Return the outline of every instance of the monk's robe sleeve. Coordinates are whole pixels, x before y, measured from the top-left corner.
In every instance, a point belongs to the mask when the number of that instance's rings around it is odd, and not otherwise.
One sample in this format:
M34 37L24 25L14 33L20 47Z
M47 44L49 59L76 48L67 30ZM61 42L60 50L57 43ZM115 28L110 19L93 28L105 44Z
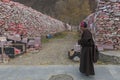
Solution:
M83 47L92 47L94 45L94 41L93 41L91 32L87 30L85 30L82 35L80 40L78 40L78 44L82 46Z

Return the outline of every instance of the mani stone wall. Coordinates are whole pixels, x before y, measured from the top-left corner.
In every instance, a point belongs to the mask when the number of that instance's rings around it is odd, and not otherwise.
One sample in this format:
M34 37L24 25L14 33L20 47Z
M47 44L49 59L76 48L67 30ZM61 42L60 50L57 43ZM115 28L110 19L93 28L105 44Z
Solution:
M98 0L98 4L96 10L97 11L93 13L86 18L85 21L89 22L88 23L89 28L93 34L94 38L95 41L97 45L99 50L100 50L99 60L105 62L105 63L120 64L120 50L119 52L120 48L120 0Z
M96 12L92 14L88 17L86 18L86 22L87 21L90 28L94 36L96 44L98 45L99 50L120 50L120 0L98 0L98 4L96 10Z
M0 35L13 34L23 34L27 36L39 36L49 34L53 34L59 32L61 32L65 30L64 23L49 16L45 15L40 12L38 12L30 7L27 7L19 3L11 1L9 2L4 2L0 1Z

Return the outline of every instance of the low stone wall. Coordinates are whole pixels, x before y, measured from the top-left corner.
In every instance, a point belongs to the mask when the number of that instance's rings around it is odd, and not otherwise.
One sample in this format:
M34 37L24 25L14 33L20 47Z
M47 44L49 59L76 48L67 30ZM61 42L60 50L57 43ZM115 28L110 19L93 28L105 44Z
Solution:
M115 64L120 64L120 51L108 51L104 52L100 52L99 59L101 61L106 63Z

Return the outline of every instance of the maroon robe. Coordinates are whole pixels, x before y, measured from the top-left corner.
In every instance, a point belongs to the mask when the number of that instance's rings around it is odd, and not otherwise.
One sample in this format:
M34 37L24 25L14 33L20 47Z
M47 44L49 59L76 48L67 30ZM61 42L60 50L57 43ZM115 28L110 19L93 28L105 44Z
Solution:
M95 74L94 70L93 61L93 56L94 58L93 54L94 56L93 52L94 42L92 37L92 33L87 29L85 29L82 34L81 37L81 38L82 39L78 40L78 44L82 46L80 60L80 69L79 67L80 72L85 74L86 75L94 75Z

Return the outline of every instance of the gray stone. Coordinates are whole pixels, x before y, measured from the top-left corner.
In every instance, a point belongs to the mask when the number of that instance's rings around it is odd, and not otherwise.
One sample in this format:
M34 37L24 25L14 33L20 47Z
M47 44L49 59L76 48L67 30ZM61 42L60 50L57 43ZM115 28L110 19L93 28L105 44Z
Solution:
M113 64L120 64L120 51L106 51L104 52L100 52L99 58L101 61Z
M109 0L112 2L117 2L117 0Z
M120 16L120 12L117 12L113 14L116 16Z

